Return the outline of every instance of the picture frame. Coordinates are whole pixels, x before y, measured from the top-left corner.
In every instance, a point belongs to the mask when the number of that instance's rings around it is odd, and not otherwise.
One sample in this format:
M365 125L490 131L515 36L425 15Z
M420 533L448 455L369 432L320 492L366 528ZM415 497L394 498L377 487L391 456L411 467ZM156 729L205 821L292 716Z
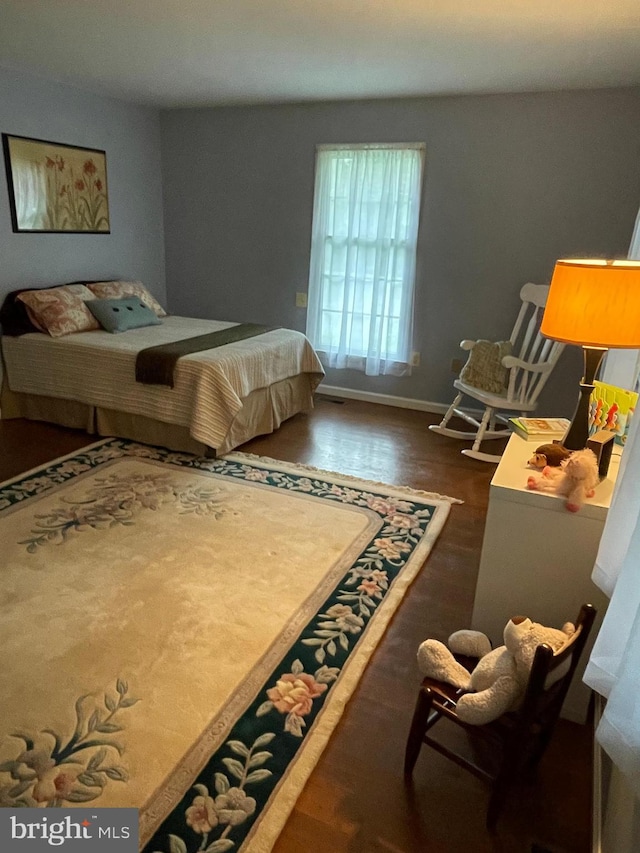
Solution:
M103 150L2 133L2 138L13 233L37 233L110 234L106 155Z

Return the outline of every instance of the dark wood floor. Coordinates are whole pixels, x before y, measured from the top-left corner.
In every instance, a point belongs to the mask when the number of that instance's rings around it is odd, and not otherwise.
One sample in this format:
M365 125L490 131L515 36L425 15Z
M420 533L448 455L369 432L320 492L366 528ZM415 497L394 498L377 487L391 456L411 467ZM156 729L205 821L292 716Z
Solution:
M561 721L534 784L523 784L508 806L494 838L483 827L488 792L480 781L427 748L418 759L412 790L405 787L402 772L404 746L420 679L415 660L417 647L426 636L445 640L452 631L470 623L490 483L495 467L460 455L461 443L430 433L426 426L438 420L437 416L354 401L336 402L319 397L312 415L292 418L277 433L249 442L242 450L376 480L448 494L462 499L465 504L453 506L446 524L424 568L403 600L277 843L273 853L451 853L495 851L530 853L534 844L553 853L586 853L590 848L591 735L588 727ZM24 421L0 421L0 482L95 440L81 432Z

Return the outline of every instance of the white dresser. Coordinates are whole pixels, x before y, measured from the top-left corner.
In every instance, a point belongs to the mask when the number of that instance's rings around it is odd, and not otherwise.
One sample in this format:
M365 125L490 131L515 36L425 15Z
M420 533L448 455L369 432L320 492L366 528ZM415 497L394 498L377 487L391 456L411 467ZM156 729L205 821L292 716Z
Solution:
M510 616L527 615L535 621L559 628L563 623L574 619L583 603L593 604L598 610L596 621L564 706L562 716L584 723L590 691L580 680L609 599L590 580L620 461L619 447L614 451L607 478L597 486L595 496L587 500L578 513L566 511L563 499L551 494L531 491L526 488L527 478L533 472L525 464L541 441L526 441L514 434L510 439L492 480L472 621L472 627L487 634L495 645L502 645L502 631Z

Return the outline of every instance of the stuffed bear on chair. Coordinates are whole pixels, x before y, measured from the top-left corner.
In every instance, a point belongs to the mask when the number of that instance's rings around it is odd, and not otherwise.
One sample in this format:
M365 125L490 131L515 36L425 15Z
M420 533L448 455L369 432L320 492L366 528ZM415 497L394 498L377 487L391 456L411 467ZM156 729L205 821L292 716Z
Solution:
M504 645L492 650L488 638L480 632L465 630L455 632L449 639L449 648L437 640L428 639L421 644L418 651L418 665L423 675L452 685L467 691L457 701L457 714L461 720L474 725L481 725L492 721L507 711L516 709L522 701L536 650L540 644L547 643L556 653L575 632L574 624L566 623L561 630L547 627L522 616L515 616L506 624L504 631ZM455 660L453 653L479 658L478 664L471 673ZM564 664L554 671L554 681L565 674Z

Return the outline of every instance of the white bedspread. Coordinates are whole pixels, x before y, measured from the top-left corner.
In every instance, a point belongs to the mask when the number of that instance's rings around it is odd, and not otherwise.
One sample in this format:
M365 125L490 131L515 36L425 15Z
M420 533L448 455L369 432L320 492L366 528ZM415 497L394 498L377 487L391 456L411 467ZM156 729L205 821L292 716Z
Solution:
M194 439L214 448L221 446L231 424L242 407L242 400L255 390L302 373L310 374L320 382L325 372L310 343L302 333L287 329L274 330L258 336L180 358L176 365L173 388L138 383L135 379L135 356L140 349L216 331L236 324L232 323L168 316L160 325L113 334L103 331L84 332L57 338L37 333L2 338L2 344L9 388L13 391L79 401L87 404L144 416L164 422L187 427Z

